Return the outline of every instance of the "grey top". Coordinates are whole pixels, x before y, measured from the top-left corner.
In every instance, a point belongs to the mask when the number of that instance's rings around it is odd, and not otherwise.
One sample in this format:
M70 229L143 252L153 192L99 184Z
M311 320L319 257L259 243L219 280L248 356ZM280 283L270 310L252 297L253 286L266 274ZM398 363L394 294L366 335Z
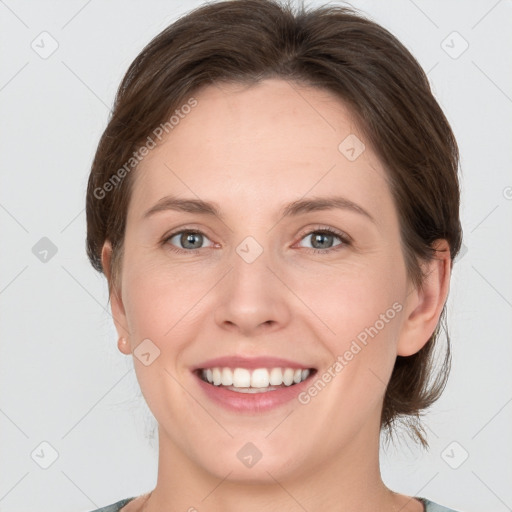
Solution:
M419 497L414 497L424 504L424 512L460 512L453 509L448 508L433 502L425 498ZM90 512L117 512L131 501L135 499L135 497L130 497L132 498L127 498L102 508L97 509Z

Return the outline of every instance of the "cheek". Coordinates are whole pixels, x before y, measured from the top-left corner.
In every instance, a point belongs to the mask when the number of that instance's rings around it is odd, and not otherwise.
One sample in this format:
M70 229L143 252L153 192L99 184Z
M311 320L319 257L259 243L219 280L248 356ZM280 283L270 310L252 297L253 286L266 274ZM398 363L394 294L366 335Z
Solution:
M332 356L325 379L331 392L325 395L324 400L332 400L331 409L338 410L338 400L343 397L344 406L340 410L340 416L336 421L342 421L347 410L359 410L363 418L364 412L379 406L396 359L396 345L401 326L403 306L401 302L405 280L405 271L399 258L386 260L381 256L373 261L367 260L365 265L353 265L338 271L331 266L323 266L324 276L317 273L315 279L308 277L303 283L300 293L323 323L318 330L319 339Z
M142 257L138 262L130 265L124 289L124 301L126 314L130 321L131 330L142 336L149 337L151 333L155 338L164 341L176 337L182 325L190 321L194 314L195 307L209 287L204 274L200 276L197 272L188 272L183 267L167 266L145 262Z
M366 329L376 324L379 331L387 331L395 335L398 322L394 321L399 308L396 304L403 295L404 279L404 272L399 264L383 269L382 261L378 260L374 262L367 261L363 264L353 264L336 267L332 265L317 265L314 272L305 271L295 277L293 288L327 328L324 340L333 340L332 344L338 344L340 349Z
M187 274L166 270L157 265L146 264L141 257L136 264L132 263L126 278L123 291L126 316L129 322L132 350L134 350L134 367L141 391L150 409L159 422L176 422L175 411L167 405L171 403L182 403L186 398L182 389L175 381L180 376L183 352L196 335L195 330L191 328L191 322L194 317L194 307L201 295L197 286L191 286ZM137 346L148 338L151 342L148 349L152 356L158 354L150 364L146 365L137 358Z
M303 397L305 403L310 402L314 412L311 416L321 415L324 410L331 410L331 423L342 425L346 423L348 414L352 418L350 426L355 432L363 426L365 419L380 407L396 357L396 344L401 326L403 306L400 302L403 274L399 265L384 272L381 266L370 265L345 273L337 273L331 269L325 286L321 290L308 286L309 294L305 302L322 306L315 311L334 333L324 330L320 340L331 355L331 359L312 385L311 395ZM316 400L317 395L323 397Z

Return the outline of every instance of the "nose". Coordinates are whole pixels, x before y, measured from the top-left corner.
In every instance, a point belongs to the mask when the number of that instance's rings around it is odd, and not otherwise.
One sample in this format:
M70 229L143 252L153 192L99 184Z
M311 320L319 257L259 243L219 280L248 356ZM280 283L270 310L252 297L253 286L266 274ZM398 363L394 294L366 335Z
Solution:
M266 333L281 329L289 323L291 317L290 308L291 294L283 282L283 277L279 278L277 258L270 258L268 253L264 250L260 253L262 247L250 241L246 244L242 243L232 255L230 261L231 269L218 285L218 305L215 311L215 321L222 329L231 331L244 336L253 336L264 332Z

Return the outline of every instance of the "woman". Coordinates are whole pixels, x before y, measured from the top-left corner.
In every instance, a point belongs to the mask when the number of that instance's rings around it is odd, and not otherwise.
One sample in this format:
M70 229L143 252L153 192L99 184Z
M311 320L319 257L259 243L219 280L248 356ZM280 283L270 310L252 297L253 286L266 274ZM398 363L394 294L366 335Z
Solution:
M445 512L451 510L420 496L406 496L387 489L378 469L380 430L392 434L396 421L402 419L419 442L428 446L418 416L440 396L447 379L450 359L449 344L440 373L434 373L432 358L444 312L453 262L461 243L457 145L448 122L432 94L426 76L412 55L387 30L344 7L294 10L271 1L237 0L204 5L180 19L152 40L131 65L119 88L111 119L99 143L90 176L87 195L87 251L93 267L106 275L120 352L132 356L141 390L158 423L159 447L158 479L155 489L146 495L124 499L99 511L328 511Z

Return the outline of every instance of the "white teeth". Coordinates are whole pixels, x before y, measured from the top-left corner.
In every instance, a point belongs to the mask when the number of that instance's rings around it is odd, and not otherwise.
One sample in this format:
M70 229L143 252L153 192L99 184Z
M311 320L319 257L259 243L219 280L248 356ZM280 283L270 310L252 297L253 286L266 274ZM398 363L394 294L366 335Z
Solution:
M204 380L216 386L222 385L227 387L230 386L237 388L248 388L246 392L252 392L252 388L265 388L269 389L273 386L279 386L283 385L288 386L299 383L307 379L310 373L310 369L274 368L270 369L262 368L255 369L251 371L245 368L237 368L233 369L226 367L221 368L215 367L202 370L201 374Z
M270 374L269 381L271 385L281 385L282 383L282 372L281 368L273 368L270 372Z
M251 374L248 369L240 368L236 368L233 372L233 385L237 387L244 387L246 388L251 387Z
M269 386L269 372L265 369L257 369L252 372L250 379L250 387L257 388L265 388Z
M283 382L286 386L290 386L293 382L294 376L294 370L290 368L286 368L283 374Z
M221 384L221 372L219 368L213 368L212 371L213 376L213 380L209 380L208 377L208 370L206 373L206 378L208 381L209 382L213 382L213 384L218 386L219 385Z
M232 371L228 368L223 368L221 374L221 384L225 386L228 386L233 385L233 376Z

